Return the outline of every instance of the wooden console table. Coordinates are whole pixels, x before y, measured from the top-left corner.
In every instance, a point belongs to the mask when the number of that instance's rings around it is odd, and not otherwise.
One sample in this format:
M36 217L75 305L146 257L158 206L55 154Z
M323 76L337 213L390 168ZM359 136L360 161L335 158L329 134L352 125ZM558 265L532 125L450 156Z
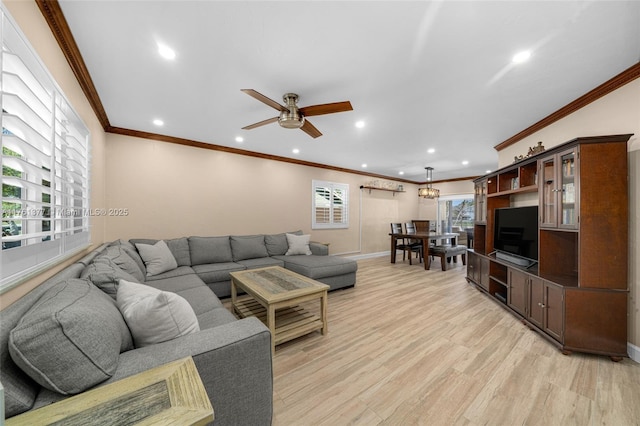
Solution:
M190 357L163 365L113 383L97 388L44 407L16 416L6 420L7 426L22 425L42 425L56 423L67 425L119 425L123 424L166 425L206 425L213 421L214 415L210 401L191 356Z

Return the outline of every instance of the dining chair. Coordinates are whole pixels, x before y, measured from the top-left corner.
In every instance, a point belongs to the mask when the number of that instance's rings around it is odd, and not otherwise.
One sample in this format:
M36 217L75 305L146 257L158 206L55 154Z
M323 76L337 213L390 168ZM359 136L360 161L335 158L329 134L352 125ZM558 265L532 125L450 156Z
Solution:
M396 245L396 250L403 250L403 261L405 261L407 252L409 252L409 261L411 265L411 255L412 251L411 247L404 238L398 238ZM402 234L403 232L401 223L391 223L391 234Z
M417 256L416 256L422 263L423 259L423 249L422 240L414 239L408 239L407 243L409 246L411 252L416 252ZM405 229L407 234L414 234L417 232L413 222L405 222ZM411 254L409 258L411 265Z

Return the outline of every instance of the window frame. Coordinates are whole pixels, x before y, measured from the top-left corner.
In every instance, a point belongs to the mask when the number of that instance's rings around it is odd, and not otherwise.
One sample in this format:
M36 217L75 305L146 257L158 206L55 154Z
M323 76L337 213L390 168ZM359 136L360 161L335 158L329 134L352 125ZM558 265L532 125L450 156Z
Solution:
M74 109L24 34L4 6L0 2L0 39L3 45L0 60L1 105L0 122L2 129L0 136L0 185L7 189L7 195L2 197L0 208L3 226L2 245L0 252L0 294L62 262L90 246L90 176L91 135L88 128Z
M311 229L345 229L349 228L349 184L332 182L319 180L312 180L312 218ZM326 205L319 206L317 192L320 187L329 191L328 212L328 219L320 222L317 214L319 208L327 208ZM342 214L340 221L336 221L336 209L339 204L334 202L337 192L342 193L336 197L342 200L341 208Z

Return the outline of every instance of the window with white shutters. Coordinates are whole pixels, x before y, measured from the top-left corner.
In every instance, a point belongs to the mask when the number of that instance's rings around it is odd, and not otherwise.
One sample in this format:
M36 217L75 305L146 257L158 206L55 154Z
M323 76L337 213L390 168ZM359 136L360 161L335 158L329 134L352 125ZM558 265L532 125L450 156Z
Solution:
M0 291L5 290L25 278L46 268L85 247L89 244L89 131L67 100L22 33L3 7L1 11L2 52L0 57L1 81L2 133L0 137L2 175L0 179L2 186L2 249L0 253Z
M321 181L312 181L313 200L312 211L312 229L344 228L348 228L349 224L348 209L348 203L349 185L345 184Z

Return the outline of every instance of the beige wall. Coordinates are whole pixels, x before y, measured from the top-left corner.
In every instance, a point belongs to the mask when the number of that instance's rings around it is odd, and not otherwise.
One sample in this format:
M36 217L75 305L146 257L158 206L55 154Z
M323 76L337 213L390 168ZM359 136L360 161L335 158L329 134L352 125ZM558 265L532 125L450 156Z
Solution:
M535 145L542 140L544 147L549 148L577 137L601 135L634 133L628 144L628 158L630 171L629 200L630 219L629 224L629 286L630 292L628 334L630 343L637 347L640 346L640 251L637 246L640 240L640 78L623 87L513 145L499 153L500 167L513 163L514 156L527 154L528 148Z
M389 252L389 223L436 218L436 200L420 199L417 195L418 185L403 183L405 192L396 193L358 188L372 181L370 177L316 168L127 136L108 134L107 139L107 208L128 209L128 217L108 217L106 239L110 240L120 238L171 238L194 235L207 236L219 235L286 232L300 229L311 234L312 240L330 243L330 252L334 254L369 255ZM312 179L350 184L350 225L348 229L328 230L311 230ZM442 195L472 193L474 184L470 181L438 183Z
M262 233L277 233L298 230L311 234L312 240L330 243L330 252L334 254L351 254L370 253L388 250L388 223L393 220L414 219L418 213L417 185L404 184L407 192L393 196L391 192L360 190L360 186L372 180L365 176L287 163L127 136L108 134L107 138L106 159L107 187L106 206L110 208L126 208L130 212L127 217L108 217L106 239L143 237L166 238L195 235L203 236ZM311 230L312 180L319 180L350 184L350 225L348 229L328 230Z
M90 130L91 134L91 206L95 208L104 206L105 186L105 151L105 134L49 28L40 11L34 1L4 1L6 8L24 33L33 47L68 99ZM62 269L83 254L79 255L8 291L0 296L0 309L8 305L35 287L45 279ZM93 246L101 244L104 240L105 222L102 218L92 218L91 236Z

